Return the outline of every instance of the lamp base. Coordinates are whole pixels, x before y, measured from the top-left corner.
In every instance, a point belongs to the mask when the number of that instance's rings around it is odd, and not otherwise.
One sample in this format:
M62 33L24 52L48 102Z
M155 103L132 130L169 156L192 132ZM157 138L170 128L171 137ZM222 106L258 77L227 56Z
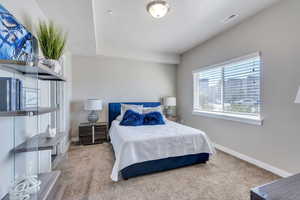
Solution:
M89 115L88 116L88 121L91 123L96 123L99 119L99 115L97 111L91 111Z
M176 116L176 108L171 106L169 106L168 108L167 106L166 113L167 118L168 117L172 117Z

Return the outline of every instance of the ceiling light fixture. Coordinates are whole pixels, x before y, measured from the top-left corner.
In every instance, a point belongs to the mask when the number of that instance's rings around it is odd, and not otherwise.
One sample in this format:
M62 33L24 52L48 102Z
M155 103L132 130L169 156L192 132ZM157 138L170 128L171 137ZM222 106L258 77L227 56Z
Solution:
M170 8L170 7L166 0L154 0L150 2L149 2L147 6L147 10L151 16L158 19L163 17L169 12Z

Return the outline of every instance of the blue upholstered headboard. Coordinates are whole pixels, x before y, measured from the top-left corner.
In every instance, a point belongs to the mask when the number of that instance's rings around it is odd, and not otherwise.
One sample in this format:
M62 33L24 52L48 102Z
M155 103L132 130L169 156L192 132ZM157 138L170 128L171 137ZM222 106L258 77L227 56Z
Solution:
M109 128L111 124L113 120L114 120L120 115L121 111L121 104L125 104L138 105L143 105L145 107L154 107L159 106L162 104L159 102L128 102L122 103L118 102L120 103L109 103L108 106L109 122Z

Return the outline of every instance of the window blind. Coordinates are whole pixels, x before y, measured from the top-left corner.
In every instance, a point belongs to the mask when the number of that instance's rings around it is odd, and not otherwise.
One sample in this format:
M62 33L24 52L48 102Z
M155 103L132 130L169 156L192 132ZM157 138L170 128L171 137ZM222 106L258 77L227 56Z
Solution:
M256 57L251 59L245 60L241 62L230 64L224 67L224 111L227 112L239 113L254 114L258 114L260 111L260 57Z
M199 105L201 109L211 111L222 111L222 68L213 68L199 73L198 81L199 83Z
M217 112L235 114L256 116L260 115L261 100L260 87L261 71L260 67L261 63L261 59L259 54L255 54L250 56L227 62L223 64L194 72L194 111L200 111Z

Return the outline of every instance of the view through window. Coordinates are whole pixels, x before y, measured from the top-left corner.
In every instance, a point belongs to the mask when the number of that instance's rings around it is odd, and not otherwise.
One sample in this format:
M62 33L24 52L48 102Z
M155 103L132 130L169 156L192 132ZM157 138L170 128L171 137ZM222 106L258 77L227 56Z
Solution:
M219 65L206 68L201 70L201 69L194 72L194 112L212 112L254 116L260 117L261 96L260 92L261 66L261 59L258 53Z

